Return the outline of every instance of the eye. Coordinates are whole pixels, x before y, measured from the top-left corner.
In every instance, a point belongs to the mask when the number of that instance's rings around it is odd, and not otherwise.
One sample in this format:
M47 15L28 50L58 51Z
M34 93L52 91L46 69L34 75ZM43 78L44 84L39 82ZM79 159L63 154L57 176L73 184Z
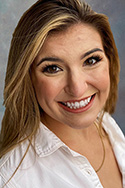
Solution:
M83 66L92 66L101 61L102 59L102 57L98 56L93 56L89 58L85 61Z
M60 71L61 71L63 70L56 65L47 65L43 68L42 72L45 73L54 74Z

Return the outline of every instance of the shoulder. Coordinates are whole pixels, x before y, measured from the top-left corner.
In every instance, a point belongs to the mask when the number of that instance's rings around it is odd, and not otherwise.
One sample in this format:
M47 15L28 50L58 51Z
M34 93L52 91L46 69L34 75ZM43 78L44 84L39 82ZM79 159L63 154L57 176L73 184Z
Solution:
M10 178L15 174L17 167L19 173L18 174L17 172L15 177L14 175L15 178L7 184L10 187L8 188L15 187L19 187L16 184L16 179L18 179L21 174L20 173L23 169L30 168L28 167L32 166L33 160L32 161L33 155L33 150L31 145L28 151L27 150L29 143L29 141L27 140L23 142L11 151L9 152L4 156L0 159L0 187L7 183ZM22 163L21 162L24 156L26 157L24 159ZM30 155L31 151L32 149L32 155ZM19 169L21 169L20 171Z
M109 136L109 137L115 141L122 142L125 144L125 137L122 131L119 126L113 118L109 113L104 113L102 124L105 130Z
M18 145L12 150L3 156L0 160L0 169L4 168L2 167L11 168L9 167L14 168L14 166L17 167L17 165L18 165L25 154L26 153L29 146L29 141L27 140L25 141L24 141L20 144ZM32 146L30 146L30 148L28 151L29 154L30 149L31 151Z
M115 155L119 168L123 176L123 177L125 177L125 137L123 133L118 125L114 119L107 113L105 113L103 119L102 124L104 128L107 133ZM125 178L124 178L123 179L124 185L125 183Z

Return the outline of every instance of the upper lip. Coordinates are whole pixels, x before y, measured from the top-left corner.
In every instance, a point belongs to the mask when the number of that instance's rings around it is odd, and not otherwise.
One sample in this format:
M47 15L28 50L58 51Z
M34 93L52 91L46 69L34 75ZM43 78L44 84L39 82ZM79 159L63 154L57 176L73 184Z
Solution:
M92 97L96 94L92 94L92 95L86 97L78 100L71 100L63 101L63 103L65 103L69 102L70 103L79 102L83 100L83 101L89 98L90 97ZM61 100L60 102L62 102Z

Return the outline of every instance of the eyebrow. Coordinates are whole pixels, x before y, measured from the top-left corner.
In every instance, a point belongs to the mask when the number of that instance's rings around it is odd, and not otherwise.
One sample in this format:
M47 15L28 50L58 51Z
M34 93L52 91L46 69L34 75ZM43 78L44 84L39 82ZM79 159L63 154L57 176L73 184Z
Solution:
M38 66L45 61L56 62L60 62L58 61L62 62L64 61L59 58L55 57L44 57L46 58L42 58L41 61L36 65ZM85 53L81 56L81 60L82 59L88 56L93 53L98 51L103 52L103 50L99 48L95 48Z
M45 61L56 62L60 62L58 61L63 62L60 58L54 57L44 57L46 58L42 58L41 61L36 65L38 66Z
M101 49L99 48L95 48L85 53L81 56L81 60L82 59L86 57L95 52L99 51L100 52L105 52Z

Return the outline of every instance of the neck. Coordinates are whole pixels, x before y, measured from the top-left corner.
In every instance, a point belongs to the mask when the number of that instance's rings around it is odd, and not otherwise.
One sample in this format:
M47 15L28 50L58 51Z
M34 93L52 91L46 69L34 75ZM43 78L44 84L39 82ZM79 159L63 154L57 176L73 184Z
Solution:
M77 145L81 143L82 143L82 145L87 142L88 143L92 137L96 135L97 133L96 126L95 128L94 123L88 127L81 129L76 129L69 126L65 124L59 123L61 122L56 122L56 121L51 119L51 121L48 120L50 119L42 118L41 121L55 134L68 146L71 148L75 145Z

